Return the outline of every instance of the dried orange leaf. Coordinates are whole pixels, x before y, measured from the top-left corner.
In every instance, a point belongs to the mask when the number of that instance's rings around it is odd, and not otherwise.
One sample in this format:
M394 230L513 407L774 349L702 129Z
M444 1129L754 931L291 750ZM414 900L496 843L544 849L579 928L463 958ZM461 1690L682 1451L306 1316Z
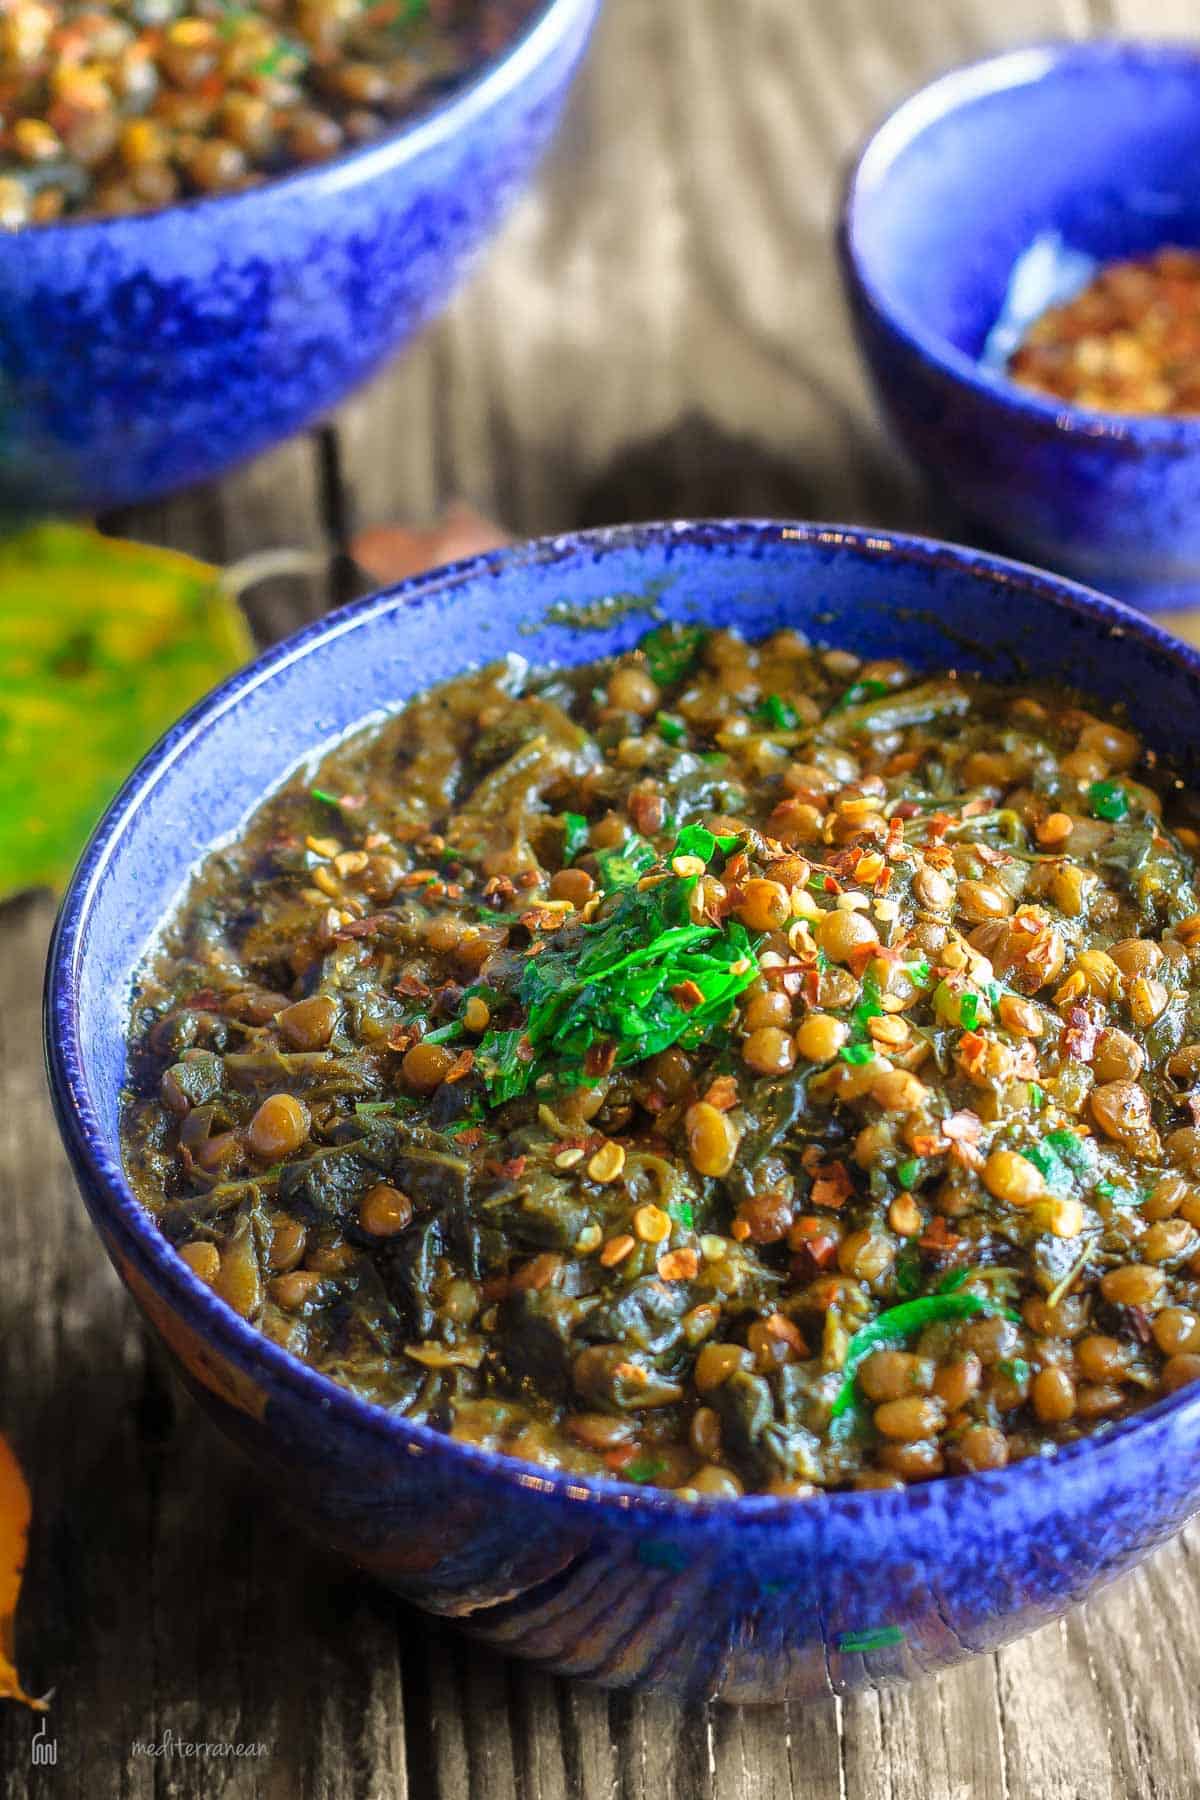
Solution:
M393 525L374 526L358 535L350 547L354 559L368 576L381 583L399 582L441 565L505 546L511 540L497 525L462 501L453 501L433 527L417 528Z
M15 1699L37 1711L47 1711L48 1699L31 1697L21 1686L15 1664L15 1618L24 1569L31 1508L29 1491L20 1467L7 1440L0 1435L0 1699Z

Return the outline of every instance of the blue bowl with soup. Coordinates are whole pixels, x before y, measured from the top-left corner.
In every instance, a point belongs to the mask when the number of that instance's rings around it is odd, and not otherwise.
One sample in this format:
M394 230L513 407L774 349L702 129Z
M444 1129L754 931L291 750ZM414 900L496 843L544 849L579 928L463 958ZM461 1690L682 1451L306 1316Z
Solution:
M108 1255L201 1406L251 1459L264 1504L286 1506L315 1535L430 1612L544 1668L613 1685L737 1702L805 1699L905 1679L992 1649L1059 1615L1175 1532L1200 1503L1200 1317L1185 1306L1198 1197L1187 1172L1200 1159L1196 1131L1141 1144L1155 1166L1153 1205L1124 1186L1123 1144L1140 1119L1128 1084L1109 1079L1147 1055L1122 1007L1176 1022L1199 917L1188 889L1167 924L1085 966L1073 989L1061 941L1079 925L1080 909L1060 848L1074 830L1084 853L1110 852L1148 877L1196 843L1192 827L1169 839L1135 767L1151 780L1156 755L1189 782L1200 762L1200 655L1110 599L1021 565L919 538L849 528L745 521L660 524L574 534L451 565L331 615L260 657L191 710L135 770L99 825L62 903L47 970L45 1043L59 1125L88 1211ZM628 1415L592 1347L583 1353L595 1407L574 1450L535 1431L517 1441L406 1414L334 1381L289 1350L286 1320L272 1339L254 1324L258 1304L217 1279L227 1248L184 1243L168 1216L139 1205L120 1141L123 1094L141 1090L128 1044L152 1016L173 1035L184 1032L134 982L199 863L232 844L265 798L293 779L291 801L328 807L326 831L346 837L360 796L312 791L318 752L344 756L348 733L393 712L435 685L492 665L488 731L530 667L556 671L532 703L538 730L492 745L519 758L543 751L559 705L603 709L612 767L634 766L644 832L673 834L679 825L649 814L645 773L667 763L704 786L717 766L695 750L706 695L733 697L712 729L778 789L769 827L796 881L784 955L752 941L767 987L773 969L806 1020L795 1041L812 1061L807 1102L785 1114L791 1128L844 1132L845 1163L803 1162L826 1239L804 1217L784 1244L754 1192L739 1201L732 1226L710 1185L696 1191L725 1239L680 1208L668 1250L658 1213L644 1207L603 1268L645 1253L646 1279L638 1291L668 1343L679 1311L670 1283L698 1279L703 1260L738 1255L745 1240L810 1306L884 1305L871 1363L834 1328L823 1346L806 1313L787 1312L754 1341L772 1378L749 1374L748 1351L704 1384L739 1381L752 1406L705 1421L703 1456L722 1460L720 1431L758 1430L751 1416L774 1382L859 1432L861 1396L880 1402L842 1478L826 1478L817 1436L766 1419L760 1440L792 1478L690 1474L699 1457L640 1470L626 1454ZM893 990L888 968L931 991L936 980L947 1053L980 1072L989 1020L1011 1026L1005 1082L1038 1034L1058 1070L1053 1082L1020 1085L1030 1157L976 1150L982 1098L954 1114L936 1143L911 1135L888 1150L918 1082L879 996ZM568 883L510 930L550 934L534 962L554 967L552 909L587 908L588 867L624 885L603 899L610 919L621 909L668 901L685 878L717 908L693 865L723 857L740 920L774 902L772 881L744 879L747 848L760 844L699 801L713 831L693 829L668 866L628 836L617 850L595 763L591 831L554 810L563 803L560 766L529 829L580 832ZM928 802L885 802L883 779L854 781L855 755L878 736L878 760L903 782L913 766L904 719L933 721L924 751L941 769L971 672L1013 689L1001 748L973 740L979 866L969 881L954 820ZM300 858L327 949L354 962L357 944L474 878L446 862L447 839L420 848L439 862L328 919L330 896L386 870L316 835L271 828L271 852ZM1032 1218L1034 1257L1044 1258L1035 1309L1005 1285L1008 1240L993 1242L986 1276L973 1266L965 1218L928 1171L980 1169L1014 1243ZM851 1022L822 1049L832 1009L852 1007L858 942L896 918L882 861L897 869L895 893L906 893L906 843L922 845L923 936L879 970L876 1003L845 1015ZM292 1044L329 1045L329 1028L313 1031L323 964L310 959L291 1002L240 989L235 1062L277 1005ZM587 1291L588 1276L559 1287L565 1259L541 1249L521 1263L522 1279L489 1288L489 1306L519 1297L517 1349L547 1329L538 1305ZM815 716L811 695L753 699L762 656L792 658L841 696L828 713L830 741L806 764L794 745ZM986 944L989 982L972 994L970 1016L949 954L938 971L947 883L959 875L971 946ZM587 1163L590 1204L610 1205L620 1162L611 1139L581 1143L568 1130L554 1180L581 1181ZM985 1328L955 1365L955 1395L921 1363L922 1320L967 1317ZM689 1157L711 1169L702 1141L729 1114L757 1029L688 1120ZM1058 775L1014 760L1016 739L1063 706L1076 747ZM453 1023L425 1041L407 1031L395 1040L397 1082L412 1095L417 1051L453 1067L454 1080L471 1070ZM213 993L195 993L171 1089L208 1080L215 1064L195 1035L212 1028ZM212 1180L228 1182L236 1131L197 1132L199 1089L180 1136ZM415 737L401 737L424 777L460 729L461 709L429 710ZM886 1209L888 1254L863 1260L868 1238L838 1217L851 1191ZM856 1135L863 1068L889 1106L869 1142ZM1152 1358L1163 1378L1135 1411L1111 1396ZM487 864L487 898L504 911L526 863ZM289 1249L282 1278L301 1305L334 1262L298 1267ZM459 1131L474 1115L455 1103L448 1067L439 1076L445 1132ZM896 1407L933 1409L921 1426L944 1431L936 1445L916 1443ZM913 1314L911 1267L930 1257L941 1272ZM216 980L221 951L213 912L201 926L207 968ZM251 1124L257 1181L282 1179ZM1062 695L1080 688L1101 711L1118 708L1119 723L1071 707ZM571 673L599 658L618 658L605 686ZM1074 1105L1076 1127L1043 1140L1055 1107ZM1017 909L988 887L1006 879L1036 900ZM1113 1007L1105 1031L1088 978L1102 976ZM1101 940L1115 936L1112 904L1093 901ZM693 678L672 659L711 642ZM874 881L874 899L839 901L849 882ZM600 1252L602 1230L580 1229L575 1249ZM625 749L640 716L649 760ZM395 1208L405 1196L372 1187L370 1205ZM495 1165L504 1180L519 1180L527 1157ZM670 655L637 650L652 626ZM372 1131L391 1090L366 1107ZM713 955L715 925L693 930ZM664 687L675 682L681 698L671 714ZM408 967L399 991L420 993Z
M1190 45L1098 40L1018 49L950 73L905 101L876 132L852 168L841 219L838 247L858 339L887 419L938 495L990 541L1148 608L1195 603L1200 585L1200 418L1183 414L1135 415L1072 403L1016 385L997 351L998 335L1086 285L1097 269L1169 248L1200 249L1200 204L1191 174L1200 145L1200 55Z
M347 146L358 128L364 141L332 155L322 132L341 130L331 117L297 106L281 175L255 169L227 133L257 129L257 118L222 114L203 128L228 135L187 141L188 119L181 112L172 155L189 155L193 197L125 215L116 209L142 205L130 182L178 184L167 163L152 161L86 201L114 216L72 216L0 230L0 508L11 516L57 510L96 512L143 502L181 486L210 479L324 416L437 314L524 188L551 136L598 10L598 0L541 0L483 66L415 92L411 117L389 128L384 114L343 104ZM166 127L153 117L128 119L129 158L167 156ZM346 68L370 96L383 71L353 63ZM233 192L196 192L227 178L221 157L234 163ZM68 143L79 118L51 111ZM198 101L191 84L168 96L184 108ZM268 105L248 89L234 96L243 109ZM6 178L5 205L25 201ZM243 13L230 30L254 29L253 16Z

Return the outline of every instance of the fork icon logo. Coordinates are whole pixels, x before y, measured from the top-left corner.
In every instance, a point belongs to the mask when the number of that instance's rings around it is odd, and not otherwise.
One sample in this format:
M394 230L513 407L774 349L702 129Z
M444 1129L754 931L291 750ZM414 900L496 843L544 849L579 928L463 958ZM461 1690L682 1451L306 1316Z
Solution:
M31 1760L33 1765L50 1766L57 1764L57 1739L49 1739L47 1735L48 1720L43 1717L38 1731L31 1740Z

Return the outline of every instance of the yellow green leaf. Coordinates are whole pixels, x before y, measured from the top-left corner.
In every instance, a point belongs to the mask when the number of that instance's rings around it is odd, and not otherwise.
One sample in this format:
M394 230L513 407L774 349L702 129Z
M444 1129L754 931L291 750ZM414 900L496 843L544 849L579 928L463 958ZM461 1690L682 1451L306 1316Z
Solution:
M0 540L0 900L28 887L63 884L104 807L143 752L187 707L249 656L252 645L243 617L215 568L172 551L105 537L88 527L47 522Z

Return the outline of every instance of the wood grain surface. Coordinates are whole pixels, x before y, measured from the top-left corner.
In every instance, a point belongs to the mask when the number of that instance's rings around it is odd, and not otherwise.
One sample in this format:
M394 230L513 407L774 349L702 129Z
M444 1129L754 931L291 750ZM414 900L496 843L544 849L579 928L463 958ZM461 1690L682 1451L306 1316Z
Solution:
M57 1145L38 1057L40 969L54 909L40 895L8 907L0 920L0 1216L6 1264L0 1292L0 1418L31 1476L36 1512L17 1647L27 1685L56 1688L49 1723L57 1764L31 1767L32 1718L16 1705L0 1709L0 1793L34 1795L436 1800L1182 1800L1199 1793L1200 1639L1196 1528L1083 1610L1006 1651L919 1685L801 1709L700 1710L558 1682L483 1652L378 1591L300 1539L260 1504L253 1479L170 1383L90 1231ZM353 590L344 547L357 526L392 519L421 521L461 494L520 533L663 514L749 511L954 529L881 437L850 342L831 256L831 226L845 157L884 110L940 68L1014 41L1122 29L1159 34L1197 28L1192 0L611 0L553 160L472 283L424 340L326 426L222 483L111 523L222 561L281 544L322 551L324 573L259 589L250 608L260 637L270 639ZM265 1745L255 1760L150 1758L131 1748L179 1739Z

